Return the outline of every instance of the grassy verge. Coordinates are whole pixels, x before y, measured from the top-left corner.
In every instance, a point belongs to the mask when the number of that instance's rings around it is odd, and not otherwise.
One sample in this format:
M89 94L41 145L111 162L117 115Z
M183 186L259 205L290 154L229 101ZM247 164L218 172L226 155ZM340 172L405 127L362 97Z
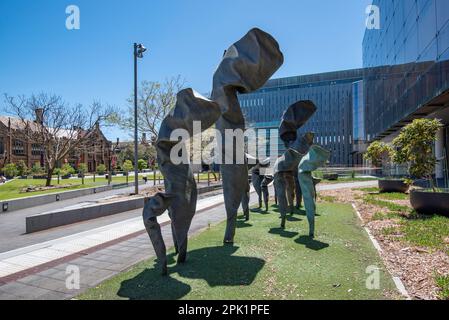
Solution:
M174 264L173 251L169 251L170 256L169 277L161 277L153 259L143 262L89 290L78 298L83 299L294 299L384 299L397 296L391 277L386 272L378 255L356 217L350 205L331 203L318 204L317 229L317 236L315 240L305 236L308 228L306 219L302 211L289 219L286 230L279 229L279 216L274 206L268 214L253 214L249 223L239 220L235 246L222 246L224 223L209 228L191 239L189 243L188 263L178 266ZM380 268L380 288L373 290L367 289L366 282L368 277L367 270L371 265Z

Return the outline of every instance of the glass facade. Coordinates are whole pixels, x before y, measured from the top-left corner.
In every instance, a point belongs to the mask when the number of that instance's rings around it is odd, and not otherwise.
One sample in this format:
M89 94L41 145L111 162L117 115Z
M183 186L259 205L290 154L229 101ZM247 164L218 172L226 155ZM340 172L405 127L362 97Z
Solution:
M368 141L387 137L414 119L428 115L445 106L447 100L440 98L449 87L449 0L374 0L373 5L380 7L380 29L367 30L363 42L363 63L365 68L364 83L366 122L366 129Z
M300 131L300 133L315 132L315 142L332 151L331 165L352 165L352 152L353 126L352 122L353 108L353 83L361 80L363 76L363 69L343 71L284 78L270 80L262 89L250 94L239 95L239 99L248 128L265 129L275 129L279 127L281 117L288 106L300 100L311 100L317 105L318 111ZM286 150L281 141L277 141L280 155Z
M287 107L298 100L312 100L318 107L318 111L313 117L301 130L302 132L313 131L316 135L315 142L332 151L331 165L353 165L362 163L361 155L366 148L366 143L378 139L390 139L405 125L417 118L432 116L441 118L446 126L443 141L449 141L448 117L449 93L449 0L374 0L372 4L380 8L380 29L367 29L363 41L363 69L359 69L270 80L261 90L251 94L240 95L239 97L248 127L260 129L273 129L278 128L281 116ZM285 152L284 144L279 141L279 153ZM446 153L449 148L446 142L442 147Z

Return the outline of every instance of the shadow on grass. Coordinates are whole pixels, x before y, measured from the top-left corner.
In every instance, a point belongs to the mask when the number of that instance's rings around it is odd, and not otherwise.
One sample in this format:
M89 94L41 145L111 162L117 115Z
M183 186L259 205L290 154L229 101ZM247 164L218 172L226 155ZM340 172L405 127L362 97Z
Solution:
M317 251L319 251L329 247L329 245L328 243L324 243L320 241L314 239L308 236L300 236L299 238L295 240L296 243L307 246L306 247L306 248Z
M253 225L247 222L242 220L238 220L236 224L236 228L239 228L240 229L252 227Z
M200 279L205 280L210 287L223 286L247 286L253 283L257 275L266 263L260 258L233 256L239 247L231 246L221 246L198 249L188 253L188 259L186 263L169 268L169 274L177 273L181 278L190 279ZM117 294L121 297L133 300L170 300L184 298L191 290L191 286L183 282L170 276L166 277L161 276L159 268L156 265L155 268L146 269L139 274L134 278L123 281Z
M273 228L271 229L270 229L269 233L274 235L278 235L284 238L290 238L290 239L295 237L300 233L287 231L281 228Z

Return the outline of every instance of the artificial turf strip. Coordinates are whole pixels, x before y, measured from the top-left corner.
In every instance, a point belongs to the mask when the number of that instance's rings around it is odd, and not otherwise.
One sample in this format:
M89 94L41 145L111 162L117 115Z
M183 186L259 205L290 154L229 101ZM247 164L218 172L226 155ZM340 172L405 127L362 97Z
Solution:
M155 259L143 262L89 290L77 298L82 299L378 299L399 298L390 276L385 270L377 252L372 245L350 205L331 203L318 204L317 229L315 241L307 237L307 220L302 212L289 219L286 230L279 229L280 219L275 207L271 207L270 214L252 213L250 223L239 221L235 246L222 246L224 223L214 226L192 238L189 243L188 263L176 266L171 250L170 255L169 277L161 277L159 269L154 267ZM376 290L367 289L366 280L369 275L365 272L370 265L380 267L380 289Z

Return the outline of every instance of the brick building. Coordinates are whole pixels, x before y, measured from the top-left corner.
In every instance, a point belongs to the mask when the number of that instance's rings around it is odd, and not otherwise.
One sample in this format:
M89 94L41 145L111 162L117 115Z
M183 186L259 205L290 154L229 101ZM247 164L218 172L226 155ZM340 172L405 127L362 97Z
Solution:
M23 132L25 125L19 118L4 116L0 116L0 169L9 163L17 163L22 159L29 168L38 162L42 168L46 166L44 154L45 150L41 145L29 140ZM98 124L90 131L80 130L80 134L84 137L89 136L85 147L68 155L60 165L67 163L71 164L76 169L81 162L86 164L89 172L93 172L99 164L109 165L109 161L114 161L112 153L112 143L104 136ZM30 121L29 124L34 125L35 121Z

